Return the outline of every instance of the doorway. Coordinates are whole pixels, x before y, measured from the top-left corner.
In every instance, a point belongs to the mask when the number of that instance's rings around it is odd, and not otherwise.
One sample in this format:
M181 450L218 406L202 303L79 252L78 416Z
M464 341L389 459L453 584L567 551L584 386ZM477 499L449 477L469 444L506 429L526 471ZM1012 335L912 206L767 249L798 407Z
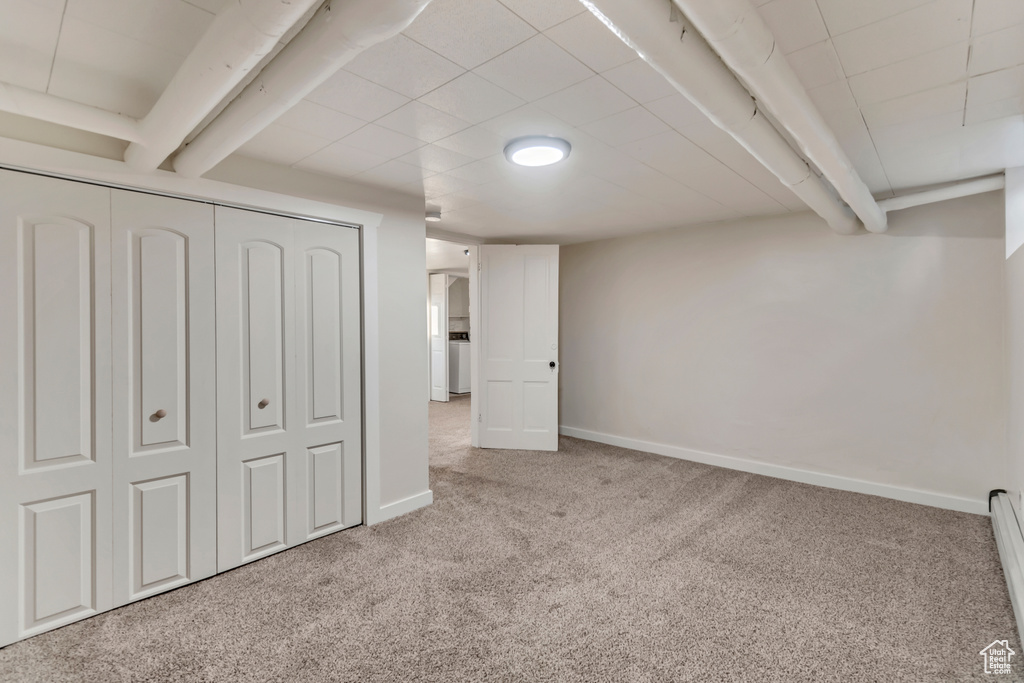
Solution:
M437 453L459 452L470 445L471 416L472 348L474 341L469 317L470 301L470 268L474 247L463 243L427 237L426 241L427 291L428 395L429 408L431 464Z
M455 399L468 401L471 387L471 352L473 340L470 325L470 290L469 283L471 246L428 237L426 241L426 258L428 285L427 318L427 340L429 352L429 376L428 397L430 401L445 402Z
M443 238L427 238L428 272L427 328L430 359L428 395L432 405L451 402L452 395L462 395L466 385L456 374L468 364L470 396L469 416L471 441L473 447L528 450L558 450L558 245L480 245L467 247ZM468 259L468 310L461 309L462 267L455 271L443 258L446 253L459 259L459 266ZM457 345L462 344L469 353L469 362L460 361ZM462 311L468 316L460 320Z

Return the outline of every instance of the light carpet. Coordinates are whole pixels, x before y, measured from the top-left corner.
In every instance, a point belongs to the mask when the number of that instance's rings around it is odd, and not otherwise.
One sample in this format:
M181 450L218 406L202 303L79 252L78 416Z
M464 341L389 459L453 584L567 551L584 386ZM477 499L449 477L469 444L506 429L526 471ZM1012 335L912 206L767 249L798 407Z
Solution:
M345 531L187 587L0 649L0 681L652 681L986 681L979 651L998 637L1022 653L988 518L778 480L562 437L558 454L470 449L468 396L431 406L431 481L435 505L387 523Z

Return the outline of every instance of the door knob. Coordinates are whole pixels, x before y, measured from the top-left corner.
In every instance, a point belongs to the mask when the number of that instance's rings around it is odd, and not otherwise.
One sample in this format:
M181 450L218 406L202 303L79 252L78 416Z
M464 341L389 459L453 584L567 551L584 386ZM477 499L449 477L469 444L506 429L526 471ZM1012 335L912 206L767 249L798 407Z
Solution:
M156 421L163 418L167 415L167 411L164 409L158 409L151 417L152 421Z
M551 368L555 368L556 366L556 362L554 361L550 361L549 366Z
M269 400L264 398L258 403L258 407L259 409L263 409L267 407L268 406L270 402Z

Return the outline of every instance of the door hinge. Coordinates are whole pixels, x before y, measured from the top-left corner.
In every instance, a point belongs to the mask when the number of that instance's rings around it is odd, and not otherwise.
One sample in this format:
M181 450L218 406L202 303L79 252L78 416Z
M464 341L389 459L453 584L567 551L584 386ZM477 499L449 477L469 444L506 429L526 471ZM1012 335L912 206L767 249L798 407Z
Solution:
M482 270L482 263L478 261L477 268L478 272Z
M478 423L482 422L482 413L480 414L478 414Z

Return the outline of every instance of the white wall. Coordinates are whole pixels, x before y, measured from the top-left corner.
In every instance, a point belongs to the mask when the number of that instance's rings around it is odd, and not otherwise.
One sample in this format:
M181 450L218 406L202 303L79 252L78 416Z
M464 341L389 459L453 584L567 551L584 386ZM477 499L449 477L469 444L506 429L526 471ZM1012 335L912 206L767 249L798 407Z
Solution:
M998 192L893 213L887 235L838 236L813 214L744 220L563 247L561 262L561 422L566 432L640 447L661 444L660 452L845 488L981 512L989 490L1005 483L1003 352L1003 202Z
M1006 371L1008 387L1008 398L1007 447L1009 467L1009 479L1004 485L998 486L1012 492L1011 498L1021 512L1022 508L1020 495L1024 490L1024 249L1019 248L1024 240L1024 167L1006 170L1005 207L1006 235L1007 247L1005 268L1006 276L1005 289L1006 311Z

